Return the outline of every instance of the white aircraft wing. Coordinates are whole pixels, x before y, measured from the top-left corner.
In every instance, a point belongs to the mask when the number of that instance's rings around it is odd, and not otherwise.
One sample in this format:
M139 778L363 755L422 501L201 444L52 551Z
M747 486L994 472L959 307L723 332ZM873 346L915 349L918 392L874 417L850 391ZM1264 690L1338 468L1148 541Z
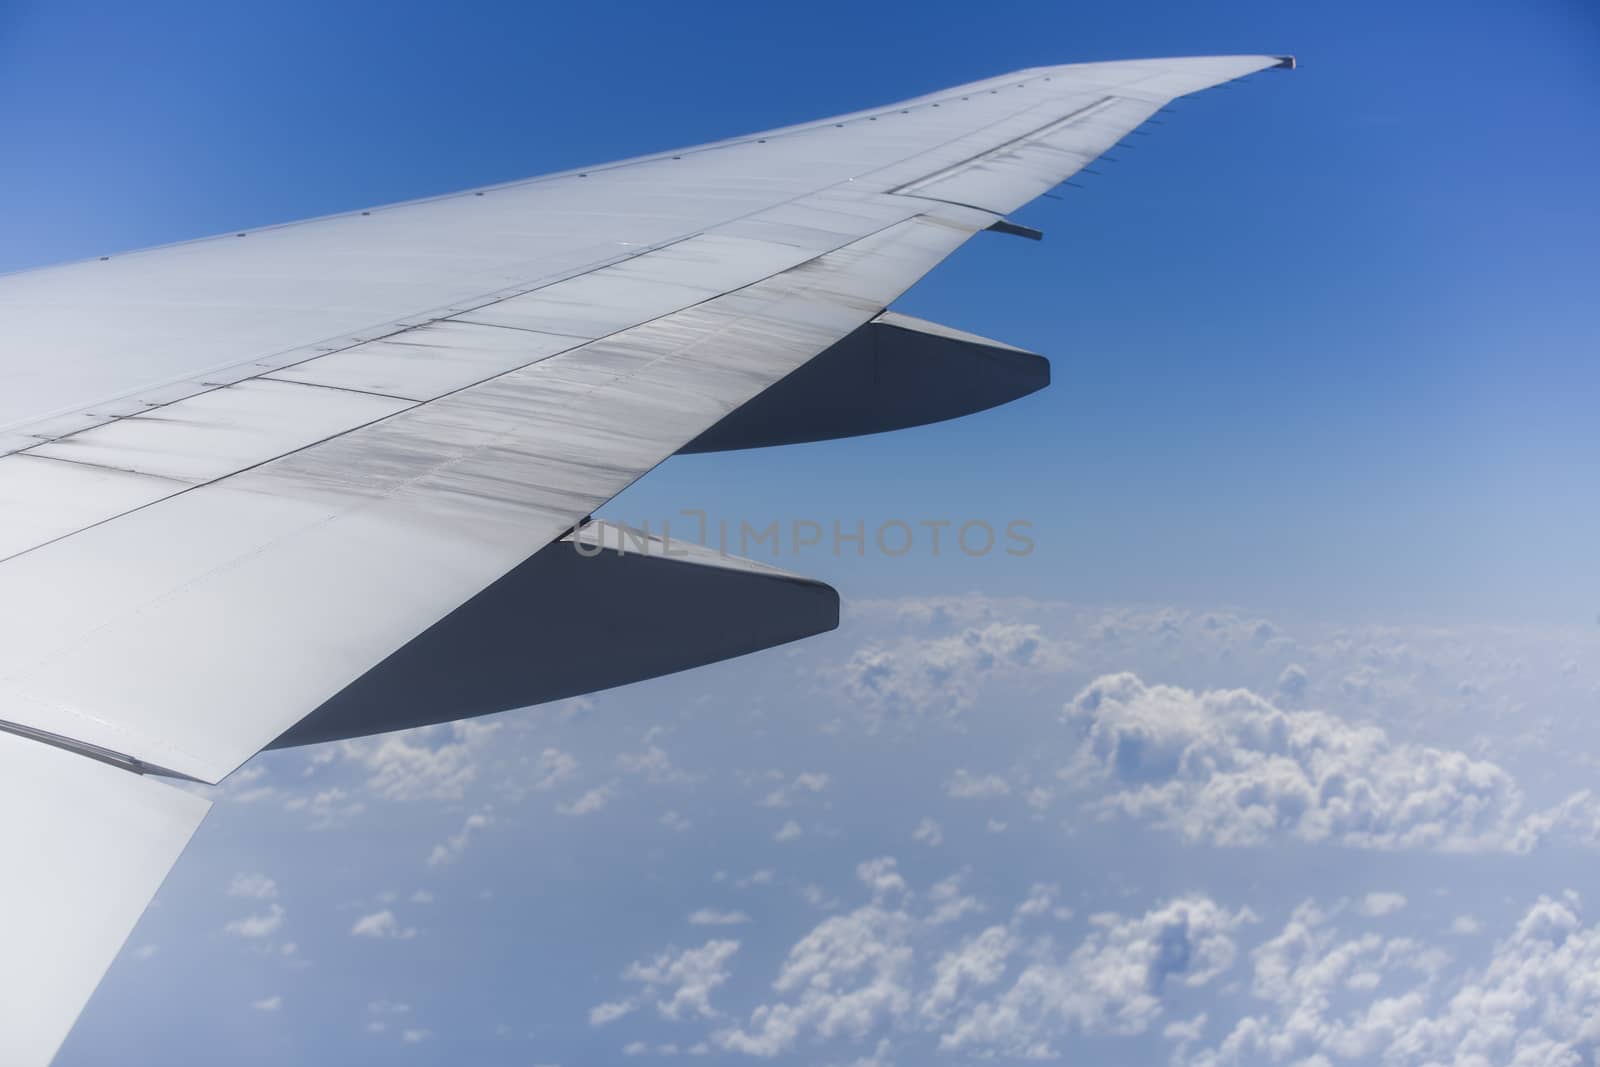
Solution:
M799 392L812 359L866 336L881 361L939 344L952 374L1022 374L1008 396L1042 385L1025 352L880 313L963 241L1081 169L1175 97L1290 61L1272 55L1096 63L1029 70L872 110L706 146L432 199L0 277L0 745L10 870L0 887L0 1048L9 1064L45 1063L204 811L203 802L141 776L148 771L213 783L353 692L431 661L405 649L458 650L508 610L502 594L514 577L523 617L561 619L571 594L545 595L532 562L643 473L687 446L807 439L949 417L952 390L920 400L928 413L858 411L777 439L735 414L775 385ZM720 604L758 619L773 595L811 620L760 637L769 644L826 626L827 604L801 586L753 567L714 567ZM729 643L673 649L617 678L575 673L563 687L598 686L737 653ZM500 687L462 714L548 697L552 689ZM301 739L409 724L355 717ZM685 568L658 583L663 596L682 596ZM638 575L614 571L617 591Z

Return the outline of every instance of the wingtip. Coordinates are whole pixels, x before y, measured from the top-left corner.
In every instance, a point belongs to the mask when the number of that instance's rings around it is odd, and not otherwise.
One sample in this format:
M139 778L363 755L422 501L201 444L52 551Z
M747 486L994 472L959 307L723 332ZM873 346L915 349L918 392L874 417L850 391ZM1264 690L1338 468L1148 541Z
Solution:
M1280 68L1290 70L1296 69L1297 66L1296 57L1291 55L1277 57L1278 61L1275 65L1273 69Z

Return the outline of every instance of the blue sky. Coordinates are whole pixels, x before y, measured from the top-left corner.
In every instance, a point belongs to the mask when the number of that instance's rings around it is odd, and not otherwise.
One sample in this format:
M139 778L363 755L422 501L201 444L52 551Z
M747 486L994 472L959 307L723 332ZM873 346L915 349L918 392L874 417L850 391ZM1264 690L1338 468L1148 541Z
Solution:
M1056 358L1056 387L999 415L885 439L674 463L618 505L642 516L671 511L685 498L766 516L933 517L952 508L1035 521L1051 565L1000 572L928 564L818 567L864 593L1049 588L1054 595L1238 603L1346 615L1594 620L1600 597L1589 548L1600 536L1600 498L1586 490L1597 457L1596 200L1597 21L1587 4L1345 5L1320 13L1289 5L986 5L979 34L966 8L726 5L469 5L458 15L430 5L8 5L0 27L0 189L9 210L0 268L9 269L462 188L805 120L1037 63L1212 51L1296 51L1303 68L1189 100L1100 177L1021 214L1050 235L1040 246L995 238L975 242L901 301L902 309L1034 348Z
M507 180L821 117L1031 65L1166 54L1295 52L1302 68L1186 100L1099 176L1017 216L1048 234L1041 244L981 235L896 307L1051 355L1054 387L996 413L880 438L669 462L607 510L635 522L697 508L738 521L1030 520L1040 547L1027 559L805 555L781 563L838 585L848 604L842 631L790 650L460 730L271 755L232 782L87 1012L62 1059L191 1062L195 1049L225 1047L235 1062L583 1063L703 1052L711 1062L955 1062L1041 1050L1144 1062L1361 1062L1404 1040L1444 1057L1481 1046L1505 1063L1520 1039L1576 1043L1600 1007L1578 979L1600 966L1600 929L1579 898L1597 842L1592 719L1600 694L1598 309L1600 20L1585 3L1106 5L207 5L24 4L0 6L0 271ZM1529 974L1561 1009L1486 1032L1463 990L1511 991ZM1094 740L1190 754L1211 772L1109 761ZM1376 800L1347 822L1326 774L1369 782ZM983 976L986 947L997 976L936 996L945 959ZM1320 1037L1293 1033L1286 1019L1325 992ZM858 997L820 1004L803 991L818 973ZM1184 966L1149 950L1181 927ZM1210 807L1207 798L1236 787L1260 802ZM855 972L831 939L872 949ZM1275 721L1306 746L1272 749ZM1110 989L1092 978L1120 967L1132 984Z

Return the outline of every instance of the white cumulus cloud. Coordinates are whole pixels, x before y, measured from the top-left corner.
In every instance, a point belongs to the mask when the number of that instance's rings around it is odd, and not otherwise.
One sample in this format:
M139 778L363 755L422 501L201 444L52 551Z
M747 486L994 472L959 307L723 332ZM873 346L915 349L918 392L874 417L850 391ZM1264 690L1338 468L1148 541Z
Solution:
M690 914L687 921L692 925L703 926L722 926L739 925L747 923L751 920L748 915L741 911L733 910L721 910L710 908L701 908Z
M1103 808L1174 830L1188 840L1227 846L1257 845L1276 837L1378 849L1426 848L1447 851L1525 851L1557 825L1568 827L1592 814L1579 796L1552 812L1523 818L1523 794L1506 770L1458 751L1394 741L1378 726L1352 724L1322 712L1282 710L1246 690L1198 692L1171 686L1147 685L1133 675L1104 676L1086 687L1067 708L1066 720L1082 739L1075 764L1062 777L1099 780L1107 790Z
M1600 924L1584 924L1580 897L1571 892L1540 897L1495 946L1487 963L1449 974L1447 952L1407 938L1385 938L1369 933L1340 933L1334 913L1308 900L1297 908L1281 932L1254 950L1251 994L1262 1007L1236 1020L1216 1047L1181 1050L1180 1061L1198 1067L1219 1067L1260 1061L1347 1064L1379 1062L1402 1067L1450 1063L1465 1065L1577 1065L1591 1060L1600 1042ZM1352 1002L1349 992L1366 995Z
M1045 1057L1055 1055L1054 1041L1068 1032L1127 1035L1143 1033L1162 1013L1165 986L1201 987L1231 967L1237 951L1236 934L1255 918L1247 908L1231 911L1202 895L1190 895L1167 903L1136 917L1105 913L1090 917L1091 934L1063 960L1046 955L1028 964L1004 989L966 1010L940 1038L940 1050L983 1056Z
M362 916L355 922L350 931L351 935L361 937L376 939L410 939L416 935L416 928L403 926L393 911L388 909L384 909L378 912Z
M266 912L248 916L228 922L224 928L227 933L246 938L255 939L268 937L278 930L284 920L285 910L280 904L272 903Z
M855 653L837 674L837 680L847 697L874 717L910 721L928 718L953 718L973 707L981 686L996 675L1044 677L1064 669L1069 660L1067 649L1033 623L994 620L943 637L910 636L893 643L871 645Z
M257 873L251 874L241 873L234 876L227 891L228 896L265 900L278 898L278 889L274 880L262 874Z
M680 950L670 948L651 959L630 964L623 973L624 979L644 985L643 997L653 1001L659 1015L664 1019L677 1020L691 1017L712 1018L718 1014L711 1004L711 994L726 982L730 975L728 964L739 948L739 941L719 939L709 941L697 948Z
M1408 901L1404 894L1393 892L1372 892L1365 895L1361 903L1361 913L1371 917L1379 917L1389 915L1399 911L1405 907Z
M574 801L557 805L557 811L561 814L571 816L581 816L595 813L603 809L608 805L614 794L614 786L607 784L590 789Z

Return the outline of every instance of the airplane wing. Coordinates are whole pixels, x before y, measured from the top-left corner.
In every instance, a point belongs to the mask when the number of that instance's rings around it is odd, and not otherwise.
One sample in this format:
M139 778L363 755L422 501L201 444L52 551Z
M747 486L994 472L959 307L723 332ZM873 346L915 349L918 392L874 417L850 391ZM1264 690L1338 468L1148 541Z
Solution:
M1039 387L1046 373L1032 354L883 312L894 299L967 239L1077 172L1175 97L1292 61L1268 55L1100 63L1033 69L867 111L689 149L457 194L0 277L0 779L8 804L0 822L12 862L0 893L0 1060L46 1063L200 818L205 803L146 775L218 782L263 748L475 714L690 666L830 627L838 616L831 590L758 566L678 557L649 572L616 565L574 578L578 530L600 506L673 453L871 432L971 411ZM477 646L506 622L553 628L581 601L680 604L700 588L716 590L692 625L661 644L640 633L636 663L535 662ZM488 681L405 700L410 681L459 673Z

